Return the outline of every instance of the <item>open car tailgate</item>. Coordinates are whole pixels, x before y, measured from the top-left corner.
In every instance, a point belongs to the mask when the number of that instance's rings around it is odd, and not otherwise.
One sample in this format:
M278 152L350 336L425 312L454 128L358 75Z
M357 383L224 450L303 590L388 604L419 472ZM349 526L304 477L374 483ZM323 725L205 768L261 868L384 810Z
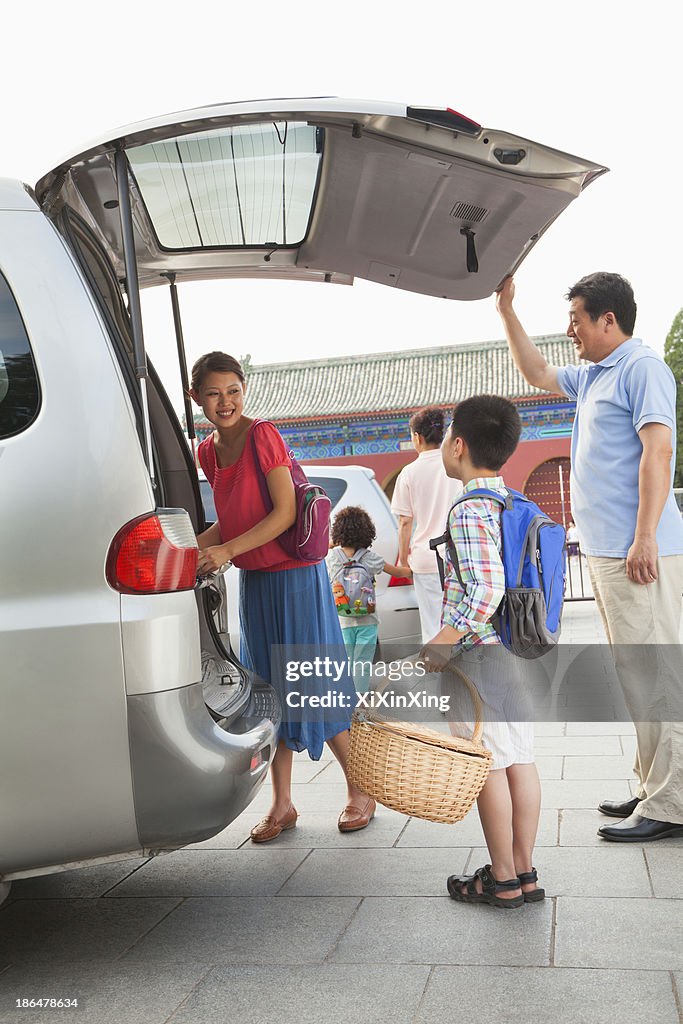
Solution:
M53 216L67 207L86 220L105 246L120 277L125 275L114 163L117 150L124 150L128 161L139 285L168 284L167 273L179 281L211 278L267 277L349 283L356 277L424 294L469 300L490 296L507 273L514 271L535 242L584 187L607 169L602 166L500 131L488 130L450 110L429 110L386 103L318 98L227 104L170 115L124 128L63 162L37 182L37 200Z

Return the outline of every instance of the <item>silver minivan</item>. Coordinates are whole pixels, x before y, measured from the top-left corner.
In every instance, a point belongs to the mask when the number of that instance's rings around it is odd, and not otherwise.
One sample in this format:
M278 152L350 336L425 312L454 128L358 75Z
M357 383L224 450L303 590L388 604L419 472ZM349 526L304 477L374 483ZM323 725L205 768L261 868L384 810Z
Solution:
M248 674L231 651L220 582L197 587L195 534L204 524L192 449L145 351L139 289L160 286L170 290L181 376L187 378L176 286L197 279L255 277L351 284L354 277L453 300L489 296L568 204L606 168L499 131L490 131L451 110L362 101L299 99L219 105L174 114L127 127L63 161L32 189L12 180L0 181L0 797L0 889L12 879L128 855L152 854L202 840L218 832L246 807L264 778L274 750L279 711L271 688Z

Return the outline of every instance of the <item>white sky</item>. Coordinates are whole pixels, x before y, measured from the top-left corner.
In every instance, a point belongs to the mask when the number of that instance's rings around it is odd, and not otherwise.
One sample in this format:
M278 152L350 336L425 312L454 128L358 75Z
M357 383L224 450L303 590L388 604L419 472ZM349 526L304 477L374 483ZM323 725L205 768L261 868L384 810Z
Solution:
M263 0L249 5L203 0L157 4L125 0L109 5L71 0L58 5L40 2L8 7L2 15L0 174L34 184L38 177L87 141L121 125L174 110L250 98L327 95L454 107L488 127L502 129L610 166L611 171L587 189L538 243L517 274L517 309L530 335L552 333L566 329L566 289L583 274L600 269L619 272L632 280L639 308L636 332L658 351L683 300L680 249L683 237L681 97L679 5L665 0L556 4L523 0L466 5L452 2L385 3L369 0L324 4L317 0ZM221 348L239 356L249 352L254 363L413 348L503 337L492 299L473 303L448 302L358 281L352 288L297 283L236 281L184 285L179 290L189 363L205 350ZM142 295L147 347L177 405L180 397L170 305L166 288Z

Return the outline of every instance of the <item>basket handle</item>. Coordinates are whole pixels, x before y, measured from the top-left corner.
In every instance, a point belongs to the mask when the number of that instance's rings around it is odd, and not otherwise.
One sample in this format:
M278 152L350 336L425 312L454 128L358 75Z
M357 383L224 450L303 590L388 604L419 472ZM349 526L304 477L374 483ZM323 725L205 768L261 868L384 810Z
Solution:
M460 669L450 662L443 671L448 671L459 677L468 689L473 702L475 723L472 738L473 742L480 743L483 732L483 708L481 699L478 691L472 680Z
M450 661L442 671L448 671L459 677L468 689L473 702L474 714L474 728L472 737L472 741L476 743L481 743L481 739L483 732L483 707L480 695L473 681L459 668ZM384 684L377 692L381 693L388 685L388 680ZM411 659L405 659L409 663Z

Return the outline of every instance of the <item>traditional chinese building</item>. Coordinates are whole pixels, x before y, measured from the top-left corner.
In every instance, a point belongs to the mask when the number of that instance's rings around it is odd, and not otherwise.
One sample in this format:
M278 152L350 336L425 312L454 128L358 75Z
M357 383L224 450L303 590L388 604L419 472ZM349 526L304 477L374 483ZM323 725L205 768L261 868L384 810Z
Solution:
M406 351L317 359L304 362L248 366L248 412L274 421L299 460L306 463L361 464L372 468L385 492L390 496L399 470L415 458L408 425L410 413L426 405L437 405L449 412L458 401L478 393L493 393L509 397L517 405L523 424L520 446L502 471L508 484L532 496L547 512L561 520L569 516L569 450L575 403L562 396L539 392L528 385L515 368L504 340ZM532 339L549 364L560 365L576 362L573 344L562 334ZM198 436L203 437L211 427L200 419L196 424Z

